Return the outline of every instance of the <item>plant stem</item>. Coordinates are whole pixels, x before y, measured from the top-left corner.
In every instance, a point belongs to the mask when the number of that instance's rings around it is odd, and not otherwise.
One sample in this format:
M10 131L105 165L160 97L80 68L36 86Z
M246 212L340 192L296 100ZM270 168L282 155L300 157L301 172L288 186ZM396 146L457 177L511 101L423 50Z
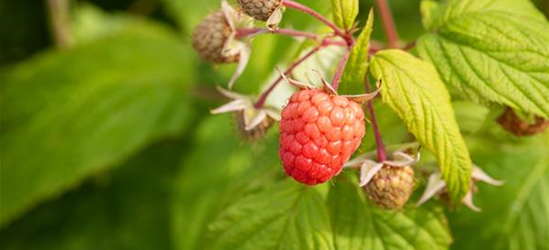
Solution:
M375 0L375 2L378 8L382 21L383 25L387 38L389 46L389 47L394 48L398 48L399 46L399 39L398 32L396 28L394 20L391 13L390 7L388 4L387 0Z
M342 77L344 70L349 58L352 51L352 47L350 47L345 53L339 62L337 70L332 81L332 85L333 89L337 91L338 87Z
M367 102L367 109L369 110L370 116L370 120L372 124L376 145L378 162L382 162L386 160L387 160L387 156L385 146L382 139L377 122L373 105L373 101L376 99L373 99ZM365 87L367 92L370 92L370 85L367 76L365 78Z
M250 28L248 29L238 29L237 31L236 38L240 38L252 35L267 33L284 35L292 37L303 37L309 39L315 40L319 38L317 34L304 31L295 30L289 29L283 29L271 30L260 28Z
M322 48L328 45L324 43L321 43L321 44L312 49L312 50L302 57L293 63L284 73L284 75L286 75L290 74L293 70L307 59L313 55L317 52ZM283 79L283 77L279 76L270 86L260 97L256 102L254 105L255 108L262 108L264 105L266 100L270 94Z
M70 0L47 0L46 3L49 14L50 26L54 42L58 47L62 49L66 49L70 48L73 44L73 39L70 24L70 19L69 15L70 9Z
M408 51L414 48L416 44L416 41L415 40L405 45L402 49L406 51Z
M287 7L290 8L297 10L310 15L314 17L331 28L337 36L344 38L347 43L351 46L353 40L352 36L351 36L342 30L336 25L332 22L327 19L319 13L302 4L289 0L282 0L282 4Z

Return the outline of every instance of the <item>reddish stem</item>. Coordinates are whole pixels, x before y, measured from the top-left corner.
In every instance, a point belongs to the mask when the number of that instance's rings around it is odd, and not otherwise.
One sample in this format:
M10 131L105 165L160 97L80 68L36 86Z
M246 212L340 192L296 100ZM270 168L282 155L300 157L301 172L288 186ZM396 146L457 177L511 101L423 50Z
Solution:
M349 58L352 51L352 47L350 47L345 53L339 62L337 70L332 81L332 86L337 92L338 87L340 82L345 68Z
M399 39L398 32L396 28L394 20L391 13L390 7L388 4L387 0L375 0L375 2L378 8L382 21L383 25L388 41L389 47L394 48L399 48L399 43L398 45Z
M284 75L289 75L293 70L307 59L313 55L317 52L322 48L328 45L324 42L314 48L309 52L305 55L293 63L284 73ZM255 108L261 108L264 106L265 102L270 94L283 79L282 75L281 74L270 86L260 97L256 102L254 105Z
M345 39L349 45L349 46L352 44L353 38L348 34L335 25L335 24L327 19L322 15L306 6L296 2L289 0L282 0L282 4L287 7L290 8L297 10L310 15L316 18L320 21L328 26L333 30L336 35L341 37Z
M376 99L371 99L373 100L368 101L367 106L368 109L370 114L370 120L373 128L375 139L377 149L377 153L378 161L381 162L387 160L386 148L385 148L379 129L377 122L373 105L373 101ZM367 76L365 78L365 87L367 92L370 92L370 85Z
M249 29L238 29L237 31L236 38L240 38L252 35L263 33L279 34L288 36L293 37L303 37L309 39L315 40L319 38L317 34L303 31L288 29L283 29L271 30L259 28L251 28Z

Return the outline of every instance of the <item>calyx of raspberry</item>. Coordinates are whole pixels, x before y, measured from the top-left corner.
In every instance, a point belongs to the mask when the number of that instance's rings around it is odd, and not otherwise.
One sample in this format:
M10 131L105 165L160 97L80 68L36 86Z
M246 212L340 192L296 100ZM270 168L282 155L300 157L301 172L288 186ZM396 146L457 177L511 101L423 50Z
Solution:
M405 152L411 148L407 147L402 149L395 151L392 155L393 160L388 160L381 162L377 162L371 159L374 155L373 152L366 153L355 158L345 164L345 168L360 168L360 186L365 186L371 181L375 174L381 170L385 166L397 168L402 168L411 166L419 161L420 157L419 149L414 157L409 154Z
M249 60L251 49L250 45L245 42L236 39L237 32L237 28L240 28L249 26L249 19L235 11L226 1L222 1L222 10L211 13L194 29L192 37L193 46L202 58L215 64L233 63L238 61L238 67L228 85L230 89L234 83L243 72Z
M276 29L282 18L283 12L282 0L237 0L243 12L249 16L257 20L266 22L267 29Z
M252 140L257 139L262 136L267 129L271 126L274 121L280 121L280 111L275 108L269 106L265 106L261 108L256 108L254 105L254 101L253 97L240 94L226 90L222 88L218 87L218 91L232 100L228 103L218 108L211 111L211 113L216 114L234 112L237 119L237 125L239 130L245 138Z
M364 188L369 199L376 205L385 209L399 209L403 207L409 199L412 193L414 184L414 171L412 167L420 158L419 149L417 151L416 155L412 156L407 153L411 149L408 147L392 152L393 160L387 160L380 163L370 159L374 156L373 152L362 155L348 162L344 167L353 168L360 168L360 186Z
M504 185L502 181L494 179L487 174L480 168L477 166L473 165L472 173L469 192L462 198L462 203L468 207L472 210L477 212L482 210L473 204L473 192L477 190L476 186L476 182L482 181L491 185L498 186ZM446 184L442 178L442 174L439 172L435 172L429 177L427 186L424 192L419 200L416 204L416 206L420 206L431 198L438 194L441 194L445 192Z

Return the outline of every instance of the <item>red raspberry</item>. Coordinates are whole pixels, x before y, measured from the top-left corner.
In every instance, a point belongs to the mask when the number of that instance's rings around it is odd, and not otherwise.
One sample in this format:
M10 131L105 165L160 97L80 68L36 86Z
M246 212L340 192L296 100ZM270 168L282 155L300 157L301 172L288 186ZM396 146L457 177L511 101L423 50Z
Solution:
M293 177L296 181L309 185L314 185L326 182L341 171L343 166L359 146L365 133L364 114L360 105L341 96L331 95L320 89L305 89L293 94L288 105L283 110L280 125L280 149L279 154L284 166L286 174Z

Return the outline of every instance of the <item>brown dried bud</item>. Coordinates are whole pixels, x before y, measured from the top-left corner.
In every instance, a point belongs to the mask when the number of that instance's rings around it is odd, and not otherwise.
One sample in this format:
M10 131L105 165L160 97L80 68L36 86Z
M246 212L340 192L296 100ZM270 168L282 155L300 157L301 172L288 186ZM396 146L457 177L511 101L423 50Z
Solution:
M507 131L517 136L528 136L536 134L541 133L549 126L549 121L541 117L536 116L533 123L529 123L521 119L511 108L507 108L503 114L496 121Z
M225 45L232 34L232 30L223 12L221 11L217 11L210 14L194 29L192 38L193 42L193 46L198 52L202 58L216 64L237 62L239 59L239 55L225 56L223 52Z
M265 117L262 122L250 130L246 130L246 124L244 116L244 110L234 112L234 117L236 122L236 126L239 132L243 138L251 142L256 142L263 138L270 127L274 124L275 120L268 116Z
M267 21L273 13L281 4L281 0L236 0L241 7L244 13L260 21Z
M403 167L395 167L387 165L384 165L373 177L364 188L370 200L376 205L385 209L392 209L390 210L398 209L404 206L407 201L408 201L413 190L414 182L414 172L413 168L409 166Z

